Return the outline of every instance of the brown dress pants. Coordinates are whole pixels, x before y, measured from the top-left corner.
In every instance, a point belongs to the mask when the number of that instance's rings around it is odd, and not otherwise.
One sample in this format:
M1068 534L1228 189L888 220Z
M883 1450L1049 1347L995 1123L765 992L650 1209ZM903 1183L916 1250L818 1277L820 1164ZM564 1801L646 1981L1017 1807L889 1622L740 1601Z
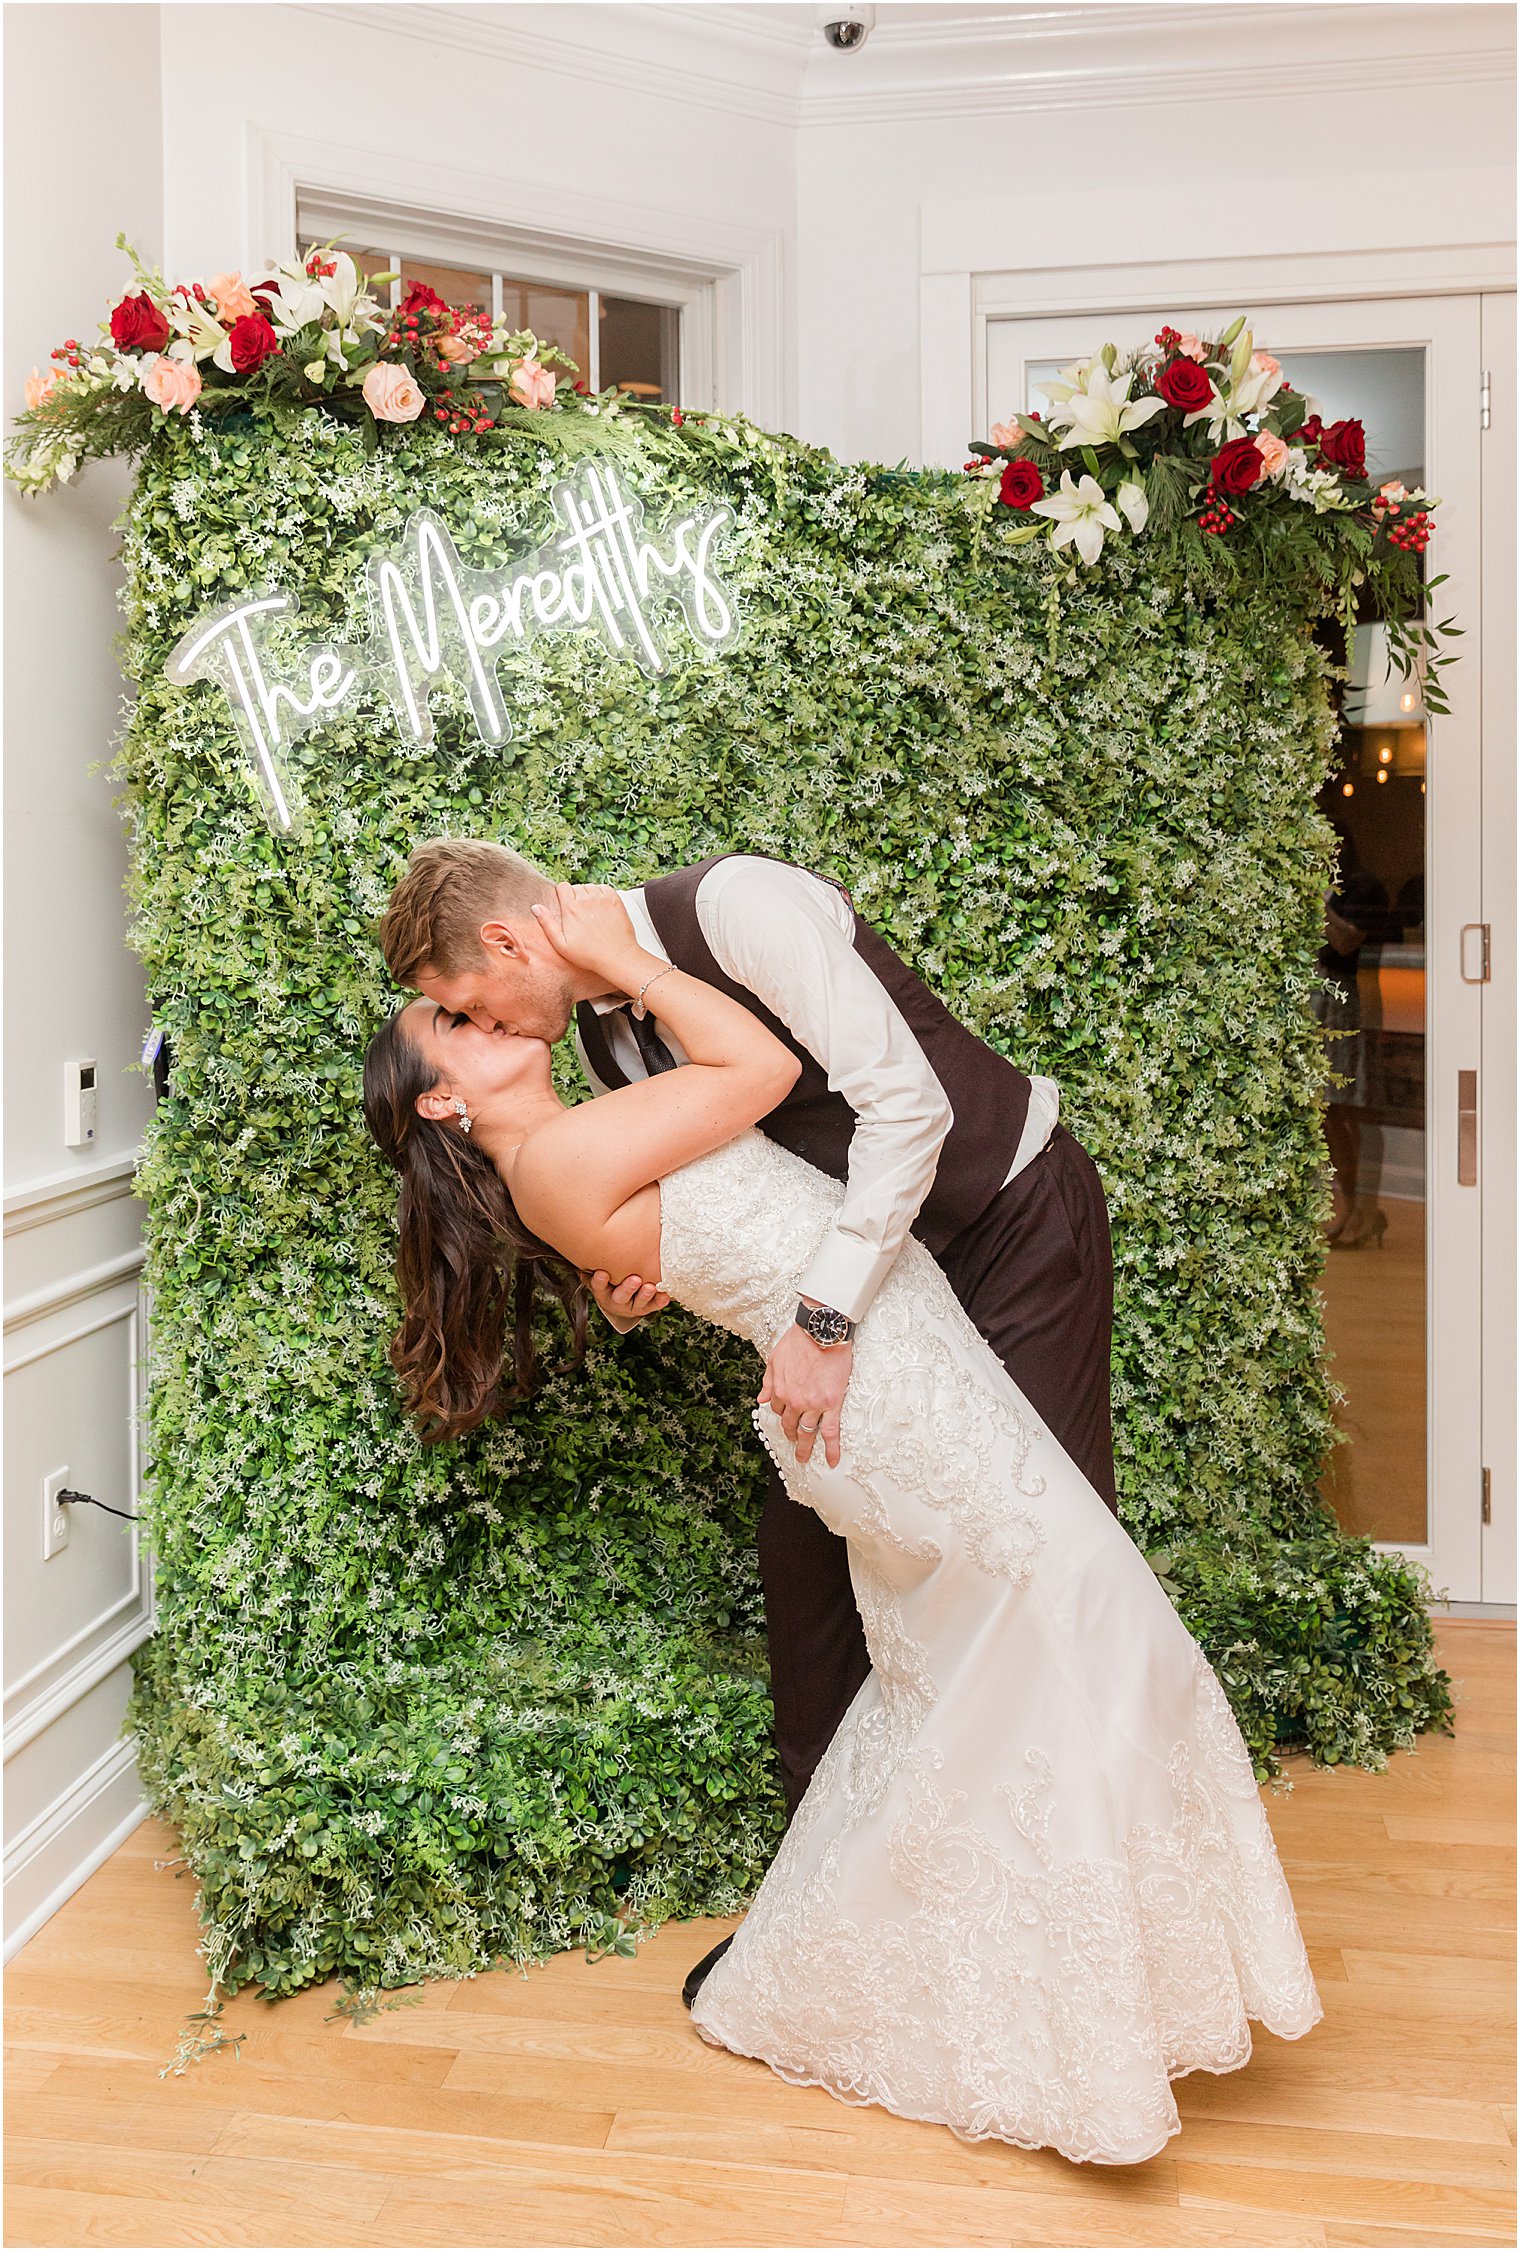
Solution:
M1034 1409L1116 1514L1109 1382L1114 1275L1107 1205L1098 1169L1084 1147L1058 1122L1044 1150L1003 1187L983 1214L937 1256L956 1297ZM793 1499L773 1467L758 1534L778 1750L789 1814L796 1811L815 1768L871 1666L848 1569L847 1545L809 1507Z

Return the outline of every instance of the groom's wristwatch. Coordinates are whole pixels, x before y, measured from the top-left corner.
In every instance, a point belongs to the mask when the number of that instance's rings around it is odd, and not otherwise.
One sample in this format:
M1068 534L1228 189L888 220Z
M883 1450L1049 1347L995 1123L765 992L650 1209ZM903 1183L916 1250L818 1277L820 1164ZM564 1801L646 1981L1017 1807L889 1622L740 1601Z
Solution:
M841 1312L829 1306L812 1306L800 1301L794 1321L821 1347L827 1349L852 1340L857 1325Z

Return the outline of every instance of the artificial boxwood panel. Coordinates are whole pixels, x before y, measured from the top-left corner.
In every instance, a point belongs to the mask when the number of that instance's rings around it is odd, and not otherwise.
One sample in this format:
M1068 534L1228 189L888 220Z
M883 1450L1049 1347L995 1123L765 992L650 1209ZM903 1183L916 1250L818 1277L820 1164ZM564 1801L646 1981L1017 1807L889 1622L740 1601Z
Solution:
M1309 1005L1334 841L1314 802L1332 751L1326 658L1309 630L1330 582L1321 517L1232 552L1198 537L1111 538L1092 569L1009 537L1016 519L956 477L853 466L739 420L543 420L462 445L428 423L385 433L376 453L319 410L164 428L145 453L125 528L128 663L139 697L120 761L131 837L134 929L174 1068L143 1159L153 1340L149 1517L157 1557L160 1629L138 1654L132 1713L152 1801L181 1828L220 1985L283 1992L336 1970L365 1987L529 1957L633 1924L742 1904L780 1833L753 1528L764 1473L748 1418L758 1372L745 1351L673 1311L627 1340L598 1327L588 1365L488 1432L428 1451L401 1418L389 1372L393 1185L362 1131L359 1059L389 994L373 927L412 846L438 832L502 836L565 877L627 881L720 848L758 848L845 877L858 903L993 1046L1060 1081L1064 1118L1096 1157L1111 1201L1116 1263L1115 1416L1122 1513L1219 1671L1264 1774L1284 1744L1371 1766L1450 1710L1415 1569L1341 1534L1315 1495L1334 1421L1316 1287L1329 1194L1320 1118L1329 1062ZM220 690L169 685L163 662L196 617L267 583L298 591L303 638L361 639L363 559L425 505L447 521L465 563L497 566L546 535L548 486L586 445L614 454L653 509L722 500L735 512L716 559L744 620L736 649L708 659L672 617L677 661L656 681L588 636L541 637L503 668L515 739L488 750L460 696L435 696L436 738L419 751L379 701L348 710L289 754L306 819L294 838L265 824Z

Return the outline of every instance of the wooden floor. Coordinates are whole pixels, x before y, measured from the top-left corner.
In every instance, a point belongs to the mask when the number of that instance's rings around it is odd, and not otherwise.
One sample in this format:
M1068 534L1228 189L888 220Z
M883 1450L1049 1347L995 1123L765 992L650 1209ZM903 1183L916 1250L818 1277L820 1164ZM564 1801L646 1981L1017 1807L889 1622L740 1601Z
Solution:
M147 1823L15 1958L6 1980L9 2245L504 2246L916 2246L1475 2245L1513 2242L1513 1628L1466 1620L1437 1627L1461 1699L1456 1738L1428 1737L1381 1775L1294 1767L1295 1791L1266 1800L1324 1999L1326 2018L1298 2044L1263 2035L1242 2071L1177 2082L1184 2131L1143 2167L1084 2167L848 2106L704 2045L680 2007L679 1979L725 1924L669 1926L632 1961L562 1956L542 1970L432 1987L364 2027L331 2020L332 1986L274 2006L242 1996L225 2013L245 2046L161 2081L185 2015L203 1999L189 1882L153 1865L174 1852L171 1833Z

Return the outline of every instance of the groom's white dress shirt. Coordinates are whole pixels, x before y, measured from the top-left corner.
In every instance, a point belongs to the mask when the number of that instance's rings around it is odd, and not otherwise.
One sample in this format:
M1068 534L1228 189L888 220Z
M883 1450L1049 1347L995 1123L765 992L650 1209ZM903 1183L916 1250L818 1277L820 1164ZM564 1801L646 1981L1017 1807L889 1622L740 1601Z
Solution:
M736 854L719 861L701 880L694 899L699 928L721 970L754 993L826 1070L830 1087L846 1098L859 1120L849 1148L847 1188L836 1219L798 1283L799 1292L859 1320L890 1270L931 1186L953 1114L943 1088L897 1006L853 946L854 912L839 890L803 869L764 858ZM1044 1149L1058 1118L1059 1096L1055 1080L1032 1074L1028 1112L1004 1185ZM613 1055L628 1079L648 1075L626 1015L604 1025ZM669 959L638 889L620 893L642 947ZM646 1006L677 1063L690 1058L660 1017L657 986ZM577 1036L582 1069L597 1092L608 1091L591 1068ZM625 1004L611 998L593 1004L604 1018Z

